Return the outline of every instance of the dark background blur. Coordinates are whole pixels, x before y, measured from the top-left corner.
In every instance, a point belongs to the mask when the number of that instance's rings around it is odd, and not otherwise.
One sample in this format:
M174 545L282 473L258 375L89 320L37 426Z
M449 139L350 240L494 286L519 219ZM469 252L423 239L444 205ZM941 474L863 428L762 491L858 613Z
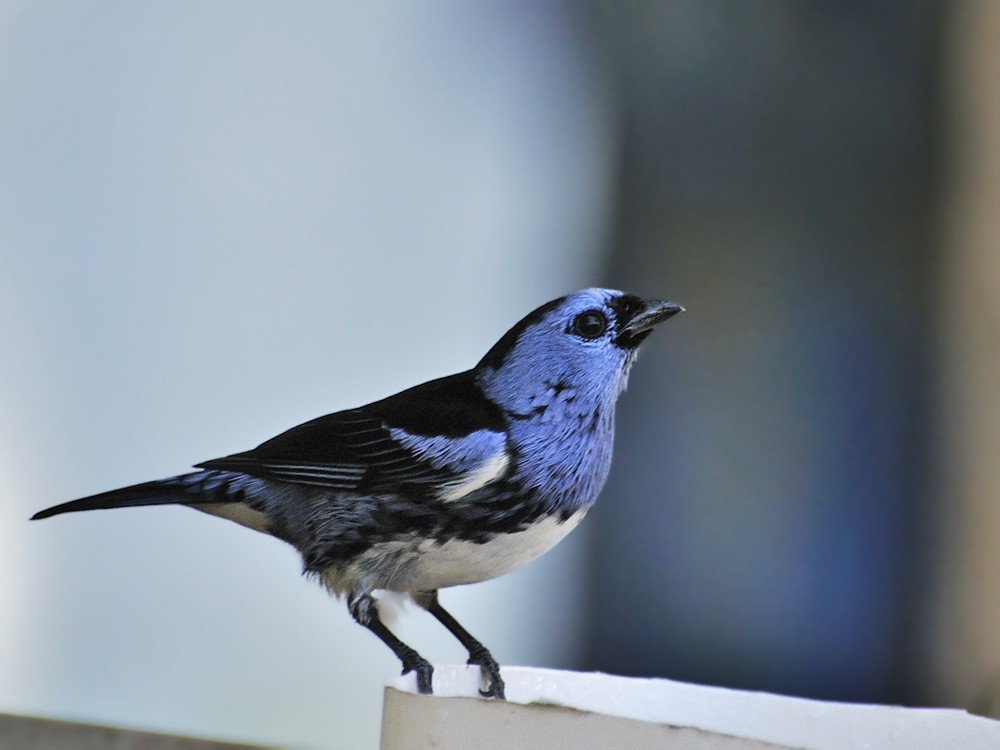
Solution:
M934 314L940 295L935 286L942 244L938 211L942 197L942 63L948 18L941 3L657 3L627 6L596 1L581 20L607 75L620 128L615 220L607 266L608 285L652 293L666 287L691 310L670 332L671 346L648 347L641 366L657 370L657 378L644 378L621 404L615 471L596 516L589 666L616 673L668 675L682 679L836 699L907 703L918 699L913 642L928 582L927 514L931 475Z

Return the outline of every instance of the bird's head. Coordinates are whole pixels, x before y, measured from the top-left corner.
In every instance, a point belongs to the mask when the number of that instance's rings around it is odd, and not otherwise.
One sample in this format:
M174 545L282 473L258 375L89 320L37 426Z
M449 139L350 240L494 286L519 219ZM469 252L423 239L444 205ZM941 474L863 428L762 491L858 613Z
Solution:
M587 400L614 401L624 387L639 346L656 325L685 309L676 303L644 299L615 290L592 288L573 293L547 303L525 316L494 345L476 367L477 378L487 395L502 406L518 413L536 408L547 392L571 390Z

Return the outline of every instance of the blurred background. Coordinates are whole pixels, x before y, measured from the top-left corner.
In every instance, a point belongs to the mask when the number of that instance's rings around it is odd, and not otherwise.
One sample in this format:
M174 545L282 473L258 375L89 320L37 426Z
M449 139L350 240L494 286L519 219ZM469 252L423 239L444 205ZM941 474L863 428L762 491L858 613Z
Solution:
M375 748L383 682L399 669L394 657L316 586L298 577L298 557L281 543L180 507L84 514L28 525L35 510L72 498L185 470L191 463L248 448L299 422L471 366L527 310L571 289L598 284L681 301L689 310L650 339L620 405L614 469L601 500L580 530L535 565L497 581L445 592L442 600L503 662L654 676L837 700L959 706L1000 717L1000 47L1000 5L984 0L951 3L479 2L77 4L7 0L0 12L0 710L290 746ZM461 662L463 651L426 613L411 611L393 627L433 662Z

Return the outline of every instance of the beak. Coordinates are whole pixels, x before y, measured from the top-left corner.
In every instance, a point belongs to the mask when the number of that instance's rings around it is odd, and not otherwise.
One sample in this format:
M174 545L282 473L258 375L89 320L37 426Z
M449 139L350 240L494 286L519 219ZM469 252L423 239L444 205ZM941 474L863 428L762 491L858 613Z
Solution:
M635 313L632 317L620 330L618 341L625 346L632 348L637 347L653 329L658 324L677 314L685 311L684 307L674 302L655 300L644 300L645 307Z

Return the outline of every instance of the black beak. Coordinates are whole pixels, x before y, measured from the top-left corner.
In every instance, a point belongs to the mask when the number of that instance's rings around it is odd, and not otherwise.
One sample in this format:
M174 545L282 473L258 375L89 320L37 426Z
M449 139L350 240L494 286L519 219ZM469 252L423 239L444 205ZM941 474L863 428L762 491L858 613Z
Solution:
M658 324L677 314L685 311L684 307L674 302L655 300L643 300L642 305L621 328L616 341L621 347L636 348L652 330Z

